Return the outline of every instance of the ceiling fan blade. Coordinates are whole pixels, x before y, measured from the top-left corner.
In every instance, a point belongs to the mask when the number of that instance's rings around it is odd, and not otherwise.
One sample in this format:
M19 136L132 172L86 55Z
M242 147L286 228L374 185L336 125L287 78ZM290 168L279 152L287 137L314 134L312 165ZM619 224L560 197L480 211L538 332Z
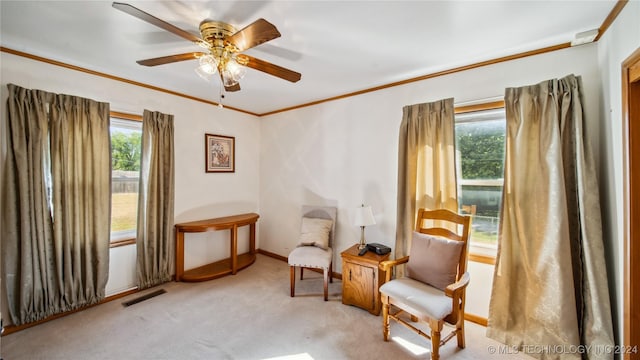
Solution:
M238 54L237 56L243 64L246 60L246 66L266 73L283 79L292 82L298 82L301 78L301 74L299 73L259 59L243 54Z
M243 51L279 37L282 36L281 35L275 26L267 21L261 18L227 38L226 40L235 46L239 51Z
M207 44L201 38L177 27L156 17L141 10L131 5L124 3L113 2L112 6L115 8L149 23L161 28L185 39L198 44Z
M161 57L142 60L138 60L137 63L141 65L148 66L154 66L166 64L176 62L196 59L206 54L202 52L192 52L188 53L167 56Z

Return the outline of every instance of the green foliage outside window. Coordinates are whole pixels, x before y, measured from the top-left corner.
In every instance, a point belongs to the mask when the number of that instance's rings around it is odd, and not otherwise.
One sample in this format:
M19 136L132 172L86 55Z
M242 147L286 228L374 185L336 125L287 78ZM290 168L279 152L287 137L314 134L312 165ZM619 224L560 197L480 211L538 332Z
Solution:
M111 241L117 241L135 238L136 234L138 191L139 174L141 165L141 123L122 119L112 118L111 123L112 180L111 219Z
M138 132L126 133L122 132L113 132L111 136L112 156L112 170L140 171L141 134Z
M456 124L456 148L458 153L460 192L458 193L461 210L466 207L466 211L473 211L472 244L477 245L481 244L493 246L497 245L497 235L502 192L502 180L504 176L505 134L505 121L503 116L478 113L467 117Z
M505 130L503 122L481 122L479 123L471 123L457 124L456 129L457 146L461 156L461 162L462 178L467 180L486 179L502 179L504 170L504 158Z

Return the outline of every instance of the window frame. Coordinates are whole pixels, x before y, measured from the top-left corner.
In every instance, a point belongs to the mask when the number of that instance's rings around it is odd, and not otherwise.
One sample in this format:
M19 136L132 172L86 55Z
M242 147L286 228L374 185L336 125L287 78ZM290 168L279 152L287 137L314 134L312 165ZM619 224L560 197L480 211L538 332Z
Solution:
M454 120L456 115L489 110L503 109L505 106L504 100L495 101L462 106L456 106L454 109ZM497 253L497 244L496 246L496 254L488 254L483 252L477 251L477 246L470 244L468 257L470 261L488 264L495 265ZM498 180L467 180L464 182L493 182ZM501 185L505 185L503 181ZM463 179L457 179L460 181Z
M110 248L112 248L131 245L135 245L137 239L135 235L132 237L126 236L122 238L118 238L115 240L112 239L110 233ZM124 120L142 122L143 120L142 116L140 115L133 114L121 112L111 111L110 114L110 118L114 118ZM112 167L110 171L113 171Z

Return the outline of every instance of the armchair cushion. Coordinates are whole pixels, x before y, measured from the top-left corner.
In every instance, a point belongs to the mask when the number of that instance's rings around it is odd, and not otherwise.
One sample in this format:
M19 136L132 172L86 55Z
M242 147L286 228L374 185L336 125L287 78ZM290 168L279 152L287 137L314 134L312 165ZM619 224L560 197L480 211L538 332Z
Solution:
M394 299L394 305L401 303L410 308L405 310L415 315L422 314L434 319L443 319L451 313L453 304L450 298L445 295L444 292L422 282L411 279L407 277L403 277L391 281L384 284L380 287L380 291L384 296L388 296Z
M407 265L407 274L409 278L428 284L438 289L443 290L449 285L456 281L457 269L460 260L460 256L464 243L460 241L451 240L444 238L420 233L414 231L413 235L411 248Z
M315 246L326 250L329 246L329 237L331 229L332 229L333 221L329 219L303 217L302 219L301 232L298 246Z

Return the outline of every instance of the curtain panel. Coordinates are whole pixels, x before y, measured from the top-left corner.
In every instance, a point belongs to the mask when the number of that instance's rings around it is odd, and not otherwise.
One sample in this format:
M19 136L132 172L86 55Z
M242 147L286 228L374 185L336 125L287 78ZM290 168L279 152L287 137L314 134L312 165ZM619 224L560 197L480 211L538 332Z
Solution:
M88 99L61 94L56 96L50 107L50 140L54 242L60 283L68 309L94 304L104 298L109 266L111 178L110 112L108 103L101 103Z
M57 313L71 310L98 302L103 298L108 275L110 178L109 105L91 100L27 89L9 83L7 106L7 157L4 170L2 206L2 244L3 282L5 286L11 320L16 325L37 321Z
M397 223L396 236L395 257L400 258L409 255L411 235L414 230L418 208L424 208L432 210L444 208L456 212L458 212L456 171L455 160L455 126L453 97L435 102L412 105L403 107L403 116L399 133ZM402 269L398 268L397 276L402 274Z
M142 135L141 170L139 188L139 196L137 230L137 275L138 287L142 289L170 281L173 269L175 254L173 229L174 215L174 124L173 115L170 115L144 110Z
M564 349L579 345L594 346L613 345L612 321L603 244L597 179L589 142L584 125L581 78L571 75L564 78L545 81L536 85L505 89L505 104L507 130L504 187L501 221L499 227L499 248L490 303L487 335L511 346L539 345L560 346ZM540 359L581 358L581 354L568 352L529 353ZM583 355L590 359L611 359L614 355L592 350Z

